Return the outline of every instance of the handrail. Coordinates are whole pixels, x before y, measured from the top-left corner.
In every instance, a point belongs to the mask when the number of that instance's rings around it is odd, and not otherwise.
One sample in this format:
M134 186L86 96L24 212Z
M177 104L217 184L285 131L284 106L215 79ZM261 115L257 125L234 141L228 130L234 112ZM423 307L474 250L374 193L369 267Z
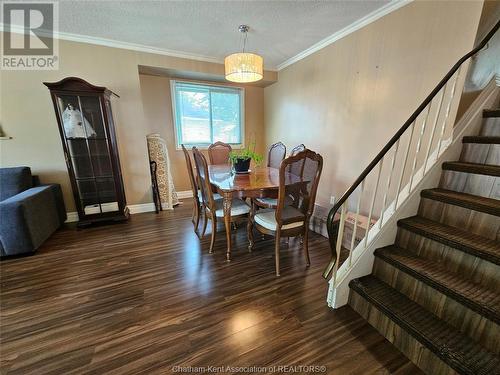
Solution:
M325 269L323 273L323 278L327 279L334 267L337 259L336 242L336 232L334 226L334 219L337 212L378 163L382 160L387 153L431 102L466 60L467 60L485 47L488 42L498 30L500 27L500 22L499 20L476 47L461 58L457 62L423 101L404 124L388 142L364 170L351 186L334 205L329 212L327 220L327 229L329 237L332 254L329 264Z

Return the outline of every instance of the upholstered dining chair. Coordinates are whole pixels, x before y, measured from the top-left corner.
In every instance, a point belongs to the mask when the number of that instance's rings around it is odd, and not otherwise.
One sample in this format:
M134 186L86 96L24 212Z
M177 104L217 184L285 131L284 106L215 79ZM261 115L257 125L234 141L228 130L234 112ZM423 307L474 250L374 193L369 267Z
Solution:
M202 237L206 230L207 223L209 219L212 221L212 229L209 253L212 253L215 241L217 229L217 220L224 218L223 205L223 199L214 199L214 196L209 179L208 164L203 154L195 147L193 147L193 154L198 174L198 185L200 189L203 204L205 211L205 219L202 233ZM241 199L235 199L232 201L231 216L231 221L234 222L247 217L250 211L250 207Z
M268 152L268 159L267 166L273 168L279 168L280 166L281 161L285 158L286 154L286 147L282 142L278 142L271 145Z
M191 159L188 151L183 144L181 145L184 155L193 196L193 207L192 220L194 227L195 232L197 232L198 227L201 215L202 215L202 201L201 196L193 170Z
M267 166L269 167L279 169L281 161L285 158L286 154L286 146L282 142L278 142L271 145L268 152L268 159ZM271 198L265 197L263 198L256 198L255 203L258 207L265 208L275 208L277 204L277 198Z
M303 248L307 266L311 265L308 249L308 243L309 223L314 207L317 189L322 170L323 162L322 156L307 149L293 156L284 159L280 165L278 203L276 209L266 209L255 212L255 204L252 205L248 227L249 250L251 251L254 245L253 232L254 227L261 233L275 236L275 258L276 276L280 276L280 237L288 237L303 236ZM294 175L289 172L290 169L302 171L300 175ZM300 168L291 168L296 164L300 165ZM291 200L286 203L287 196Z
M191 158L188 151L183 144L181 145L184 155L193 196L193 209L192 220L194 227L195 234L197 233L199 222L205 210L202 197L201 192L198 186L197 176L193 169ZM213 195L214 200L221 200L222 198L219 194L215 193ZM203 227L206 228L206 225Z
M214 165L223 164L230 164L229 155L232 150L231 145L218 141L208 146L208 152L210 164Z

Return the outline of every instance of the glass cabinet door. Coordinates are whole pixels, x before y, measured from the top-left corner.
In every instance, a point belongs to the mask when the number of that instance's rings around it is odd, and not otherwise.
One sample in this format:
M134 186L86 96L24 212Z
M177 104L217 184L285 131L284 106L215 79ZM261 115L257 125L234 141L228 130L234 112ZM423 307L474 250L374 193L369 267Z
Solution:
M99 96L71 95L58 95L57 99L64 136L68 151L68 158L76 180L81 207L85 215L116 211L119 210L113 172L108 145L107 135Z

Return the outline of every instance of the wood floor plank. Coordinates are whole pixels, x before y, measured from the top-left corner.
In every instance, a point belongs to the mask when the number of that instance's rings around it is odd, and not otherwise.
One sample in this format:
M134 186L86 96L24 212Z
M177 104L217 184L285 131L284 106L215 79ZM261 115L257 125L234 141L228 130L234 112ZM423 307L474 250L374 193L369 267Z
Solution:
M233 234L233 260L225 262L225 236L220 225L214 254L208 254L209 236L199 240L192 229L190 204L186 203L172 211L133 215L127 223L93 227L81 230L69 225L55 233L33 256L7 259L0 261L0 373L5 374L137 374L172 373L172 366L223 366L324 365L331 374L373 374L377 373L418 374L419 370L349 307L333 310L326 306L327 283L321 277L322 269L329 259L330 250L326 239L314 233L310 238L311 268L306 268L299 241L294 239L281 246L281 278L274 276L274 239L257 239L253 253L247 252L246 225L241 225Z

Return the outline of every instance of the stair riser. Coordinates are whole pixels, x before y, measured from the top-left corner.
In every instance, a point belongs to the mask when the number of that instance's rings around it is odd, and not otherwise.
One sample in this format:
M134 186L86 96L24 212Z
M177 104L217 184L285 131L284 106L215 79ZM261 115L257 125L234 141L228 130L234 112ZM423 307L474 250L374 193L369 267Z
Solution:
M463 304L394 266L377 257L376 256L374 265L373 274L429 311L443 320L447 322L476 341L481 342L483 346L493 352L500 354L500 327L495 323L487 319Z
M449 271L465 275L471 280L482 285L493 288L498 288L500 281L500 266L483 259L433 240L412 232L403 228L398 228L396 239L396 245L400 247L408 250L421 257L441 262L446 266Z
M500 217L495 216L455 205L446 203L431 199L426 198L422 198L419 207L419 216L438 222L477 234L487 238L500 240Z
M394 345L424 372L428 374L443 375L449 375L456 374L456 372L406 331L356 292L351 289L349 297L349 305L356 311L374 327L389 341Z
M500 136L500 118L496 117L491 117L487 118L484 118L480 134L478 135L485 136Z
M489 198L500 199L500 177L474 174L445 170L447 171L443 171L439 187L446 189Z
M486 144L468 143L464 143L462 148L462 152L460 157L460 161L481 164L500 165L500 145L496 144Z

